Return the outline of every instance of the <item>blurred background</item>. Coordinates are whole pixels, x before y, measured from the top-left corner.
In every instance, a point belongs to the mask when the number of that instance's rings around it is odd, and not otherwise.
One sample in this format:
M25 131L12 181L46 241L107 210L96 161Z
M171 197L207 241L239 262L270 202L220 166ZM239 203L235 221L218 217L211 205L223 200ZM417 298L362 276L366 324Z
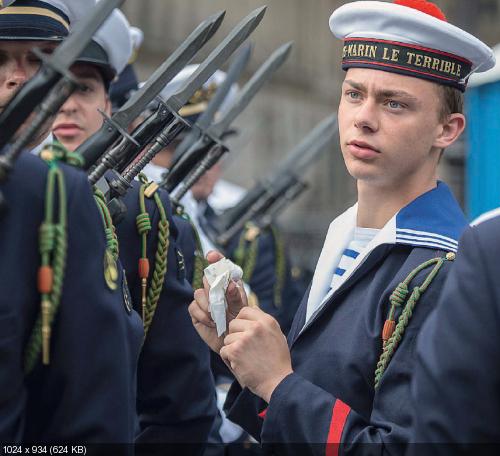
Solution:
M259 94L235 124L241 133L229 141L231 151L224 164L226 179L248 189L259 176L266 176L276 163L290 151L316 123L337 109L343 72L340 68L342 42L333 37L328 26L328 18L333 10L348 1L341 0L173 0L127 0L124 10L131 24L141 28L145 37L135 66L141 78L146 79L151 73L204 18L221 9L227 10L224 23L198 60L199 62L238 21L255 8L267 3L268 10L261 24L253 34L254 52L244 81L277 46L290 40L296 42L291 57ZM471 89L467 97L468 131L454 147L447 150L441 165L440 177L449 184L471 219L484 211L500 205L500 169L495 135L500 134L500 90L496 82ZM280 216L279 225L286 238L293 262L302 268L314 269L329 223L355 201L355 183L345 169L339 148L331 148L307 174L311 188ZM434 0L443 9L450 22L470 32L492 46L500 41L500 0Z

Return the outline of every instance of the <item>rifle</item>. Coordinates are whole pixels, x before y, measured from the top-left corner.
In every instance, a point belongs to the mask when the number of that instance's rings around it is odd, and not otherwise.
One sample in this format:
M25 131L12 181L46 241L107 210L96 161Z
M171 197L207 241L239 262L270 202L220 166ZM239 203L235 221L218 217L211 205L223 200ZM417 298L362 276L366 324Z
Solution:
M134 179L157 153L171 142L186 126L186 121L181 117L177 113L187 102L195 92L227 59L255 29L262 19L267 7L262 7L255 10L242 20L210 54L205 60L177 91L160 105L160 110L164 106L167 110L165 125L155 137L153 145L142 155L138 161L134 161L136 153L121 155L121 162L131 163L122 173L115 172L115 179L108 184L111 191L110 200L116 200L125 194ZM112 206L117 207L116 201Z
M145 108L157 95L163 88L196 54L215 33L221 24L226 12L222 11L211 16L200 24L188 37L155 71L144 86L133 95L124 106L120 109L110 118L105 117L102 127L76 150L84 159L84 169L89 170L110 147L121 137L128 140L122 141L125 148L129 145L139 147L139 143L131 139L127 132L128 126L142 113ZM119 150L115 149L112 153L106 154L90 180L94 184L107 170L115 167L120 157L117 157ZM152 133L147 132L151 138ZM146 133L142 130L141 135Z
M233 84L237 82L248 63L252 52L252 46L250 42L247 45L242 47L240 51L231 64L227 72L223 83L217 89L215 94L208 104L204 111L197 120L193 128L176 148L173 158L173 162L177 161L179 157L183 155L201 136L205 130L209 128L217 111L224 101Z
M257 183L236 206L224 212L208 228L210 236L220 245L224 246L251 220L260 219L262 224L263 217L271 211L280 209L280 207L287 198L293 199L305 189L302 180L304 173L324 151L330 148L337 133L337 117L333 115L325 119L312 130L297 147L293 149L282 164L267 178Z
M228 110L223 114L221 119L212 124L199 140L183 155L174 164L160 185L171 193L179 184L179 188L172 197L175 205L193 184L209 169L215 164L228 149L222 142L221 138L233 121L247 106L263 85L286 60L290 53L293 44L289 42L279 47L261 66L240 91L237 98Z

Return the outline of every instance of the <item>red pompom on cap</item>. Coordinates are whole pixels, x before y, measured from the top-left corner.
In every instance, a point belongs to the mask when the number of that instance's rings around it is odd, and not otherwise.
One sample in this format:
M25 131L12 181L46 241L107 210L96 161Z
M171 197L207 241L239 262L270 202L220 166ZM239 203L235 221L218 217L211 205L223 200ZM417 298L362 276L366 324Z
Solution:
M430 15L436 18L447 22L447 19L445 15L437 5L426 0L394 0L394 3L403 6L409 7L420 11Z

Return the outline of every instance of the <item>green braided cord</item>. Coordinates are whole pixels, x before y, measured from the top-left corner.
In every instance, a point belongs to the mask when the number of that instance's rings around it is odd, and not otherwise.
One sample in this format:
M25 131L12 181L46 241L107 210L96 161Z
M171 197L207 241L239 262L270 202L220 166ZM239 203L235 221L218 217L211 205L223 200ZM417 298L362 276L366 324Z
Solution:
M283 240L275 226L271 226L271 231L274 241L275 245L276 259L275 263L276 281L274 288L274 302L276 307L282 307L282 292L284 287L286 274L286 266L285 249Z
M208 260L205 258L199 234L195 226L189 218L188 219L194 233L195 241L194 264L193 279L192 286L194 290L198 289L203 288L203 283L204 271L208 264Z
M81 168L85 164L83 157L78 153L67 150L59 141L55 140L49 147L53 155L53 160L61 161L75 167Z
M388 320L394 320L395 316L396 307L400 307L404 305L408 294L408 286L405 282L401 282L396 288L391 295L390 298L391 307Z
M116 262L118 260L119 252L119 244L117 235L115 227L113 223L111 215L107 206L105 197L103 193L96 187L94 187L94 198L102 218L105 230L106 239L107 247L113 256Z
M256 236L251 242L246 252L243 270L243 282L249 283L253 275L255 268L257 259L259 236Z
M246 230L243 230L240 235L240 236L237 248L235 249L234 256L234 262L238 265L243 268L245 262L246 254L246 240L245 238Z
M243 281L248 283L251 279L256 265L258 249L258 235L250 242L246 240L246 234L251 225L247 225L240 235L238 246L234 253L234 262L242 268L243 272Z
M383 375L403 337L406 328L413 314L414 308L421 296L427 289L434 279L443 265L447 260L443 258L434 258L423 263L412 271L408 276L398 287L400 292L406 288L406 294L408 285L415 277L418 273L427 268L434 265L432 270L421 285L414 288L398 320L395 330L385 345L376 367L375 374L375 388L378 388ZM394 299L399 299L400 296L398 292L398 297ZM394 292L391 296L392 298L395 294Z
M138 232L141 237L141 258L147 258L147 236L150 231L152 227L151 222L149 215L146 210L145 201L145 197L144 193L148 183L143 183L140 187L139 198L139 202L141 213L137 215L136 220L136 224Z
M42 265L49 265L52 253L53 276L53 284L50 296L42 295L42 299L48 298L51 303L51 311L49 317L49 323L51 327L60 304L65 272L67 247L67 203L65 182L63 173L57 166L56 161L50 161L46 189L45 220L40 230L40 251L42 258ZM42 349L42 317L39 313L25 351L24 362L25 373L30 373L36 364ZM56 185L59 206L58 211L59 223L53 223L54 211L55 189Z
M167 271L167 259L169 244L169 236L170 234L169 225L165 210L158 194L154 193L154 198L159 211L160 217L158 225L158 243L155 258L155 264L146 302L144 324L145 337L146 337L153 319L161 292L164 284Z

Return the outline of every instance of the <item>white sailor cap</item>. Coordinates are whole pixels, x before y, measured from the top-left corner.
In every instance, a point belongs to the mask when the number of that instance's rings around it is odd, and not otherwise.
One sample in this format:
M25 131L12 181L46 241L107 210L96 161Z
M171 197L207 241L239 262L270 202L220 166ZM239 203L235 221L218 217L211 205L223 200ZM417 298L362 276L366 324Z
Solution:
M372 68L425 79L445 85L451 86L464 91L469 77L473 72L483 72L492 68L496 62L492 51L488 46L472 35L446 21L446 17L436 5L425 0L395 0L394 3L375 1L358 1L346 4L334 11L329 20L330 29L336 37L344 40L342 67L345 70L352 67Z
M136 60L144 38L142 30L134 26L130 26L129 31L132 44L132 53L123 71L121 71L112 83L109 89L109 94L112 104L114 110L119 109L139 87L139 82L133 65Z
M105 79L105 82L109 84L114 78L118 74L122 72L126 66L132 53L132 39L130 33L130 25L123 13L119 10L115 9L108 19L104 23L96 33L91 42L76 61L92 64L99 67Z
M179 112L180 116L187 117L196 116L205 110L210 100L213 96L218 88L224 81L226 77L226 73L221 70L216 70L214 74L210 76L200 89L195 92L188 102ZM165 87L159 94L160 98L166 100L177 91L178 91L190 76L195 72L199 65L197 64L191 64L182 69ZM223 112L232 104L236 97L238 90L238 84L234 83L231 87L223 102L219 108L218 112Z
M469 81L468 87L476 87L500 81L500 44L498 44L493 47L493 52L497 60L497 61L494 67L488 71L483 73L476 73L472 75Z
M60 41L68 35L71 27L89 12L95 4L95 0L2 0L3 7L0 11L0 40Z

